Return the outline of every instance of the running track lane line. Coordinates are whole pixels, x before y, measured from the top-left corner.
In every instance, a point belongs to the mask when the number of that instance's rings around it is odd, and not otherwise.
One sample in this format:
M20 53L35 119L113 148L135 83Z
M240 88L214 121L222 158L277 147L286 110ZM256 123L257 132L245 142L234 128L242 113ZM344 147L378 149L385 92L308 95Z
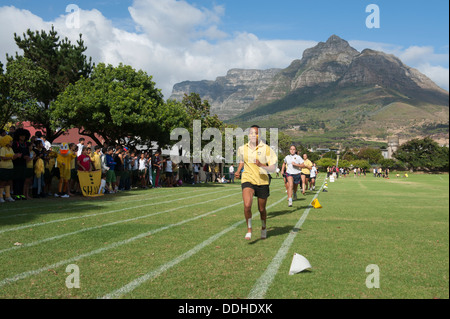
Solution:
M154 270L132 281L126 285L100 298L101 299L117 299L128 293L132 292L132 291L146 282L160 275L164 272L175 266L181 262L189 258L197 253L224 235L233 230L245 222L245 219L238 222L218 233L212 236L187 252L166 263ZM269 209L286 200L284 195L282 198L273 204L266 208Z
M140 216L123 220L113 222L92 227L84 228L80 230L51 237L35 241L30 243L26 243L20 246L15 246L3 249L0 250L0 254L13 250L22 249L28 247L36 246L37 245L66 237L93 230L122 223L134 221L151 217L153 216L171 212L181 209L183 209L194 206L201 205L218 200L242 194L240 192L229 195L198 203L182 206L159 212Z
M128 210L163 204L172 203L178 201L204 196L216 193L224 192L229 191L234 189L227 189L209 193L203 193L198 195L180 198L162 202L146 204L137 206L132 206L125 208L117 210L108 211L100 213L88 214L60 219L44 222L32 224L28 224L11 228L0 230L0 234L7 232L45 225L72 220L84 218L93 217L109 214L115 213Z
M266 293L268 289L275 277L278 272L281 265L287 254L289 249L298 233L298 231L301 227L306 219L312 207L311 203L317 198L326 183L325 179L320 189L311 201L308 208L305 211L297 223L282 244L280 248L270 264L262 275L257 281L248 295L248 299L264 299Z
M165 230L199 219L220 211L239 205L242 205L242 199L238 202L215 210L180 222L166 226L144 233L138 235L128 239L122 241L116 242L105 247L97 249L87 253L83 254L49 265L42 267L38 269L27 271L10 278L6 278L0 281L0 287L1 287L19 280L27 278L33 275L36 275L49 269L57 268L94 255L99 254L104 252L146 237Z
M157 190L151 190L156 193L154 197L148 198L148 194L132 195L128 196L124 198L128 203L133 202L146 201L154 199L159 199L172 196L189 194L193 193L197 193L200 188L195 188L195 190L188 190L188 188L179 189L180 193L171 193L167 192L163 193L157 193L156 194ZM5 207L4 213L18 210L37 209L55 207L59 207L63 204L63 200L49 205L31 206ZM113 200L122 197L105 197L103 201L99 198L99 204L104 204L104 206L113 205L121 201ZM0 219L13 218L26 215L33 214L33 212L29 212L27 213L22 213L20 214L0 216ZM72 207L73 208L88 206L92 204L92 201L87 200L81 201L77 201L80 205ZM44 214L49 213L54 213L51 211L47 212L44 212ZM138 199L143 197L146 196L144 199ZM75 201L71 201L69 202L74 203ZM187 190L185 192L181 190ZM139 198L137 199L131 199L133 198ZM39 213L42 214L42 212Z

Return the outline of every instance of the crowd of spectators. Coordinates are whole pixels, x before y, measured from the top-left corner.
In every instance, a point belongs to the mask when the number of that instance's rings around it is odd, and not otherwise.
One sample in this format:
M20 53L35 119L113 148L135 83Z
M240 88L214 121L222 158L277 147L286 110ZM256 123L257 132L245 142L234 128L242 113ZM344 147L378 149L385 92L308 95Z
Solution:
M203 183L214 182L221 183L234 182L234 173L229 180L221 173L222 168L219 164L190 165L173 163L169 156L163 156L160 150L140 150L122 145L104 146L95 145L83 138L79 139L78 143L69 143L68 147L73 157L70 164L70 176L67 187L62 191L56 186L61 178L57 162L59 145L53 146L39 130L33 137L27 129L11 127L9 131L0 130L0 203L19 200L29 200L51 196L66 198L74 196L82 196L78 179L78 171L101 171L102 177L102 184L101 191L106 194L111 194L128 190L142 188L179 187L186 183L191 184L201 183L200 172L204 176Z

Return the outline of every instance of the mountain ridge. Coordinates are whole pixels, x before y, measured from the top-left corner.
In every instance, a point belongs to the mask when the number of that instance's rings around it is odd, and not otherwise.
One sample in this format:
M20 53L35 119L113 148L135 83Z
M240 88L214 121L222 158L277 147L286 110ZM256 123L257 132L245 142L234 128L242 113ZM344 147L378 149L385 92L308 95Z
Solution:
M424 135L430 132L420 128L441 127L439 133L448 142L448 123L449 93L438 86L426 76L417 70L406 65L394 55L366 48L360 52L350 46L348 42L333 34L326 42L320 42L315 46L304 51L301 59L295 59L286 69L276 69L265 77L263 81L241 81L241 86L233 89L230 85L233 81L227 80L227 89L232 93L220 98L228 103L221 103L215 96L210 103L215 106L212 111L220 110L228 116L221 118L228 122L239 125L245 125L249 122L260 121L265 124L279 127L288 131L294 127L304 127L300 132L290 132L294 138L303 139L333 132L347 134L349 138L377 138L394 134L403 134L405 138ZM314 118L314 123L318 120L320 130L305 123L307 118ZM240 102L235 96L239 92L247 98L244 103L237 107ZM214 96L198 92L203 99ZM335 118L324 114L325 110L335 114ZM234 77L240 77L239 70L235 70ZM253 71L255 75L262 74L263 70ZM212 82L220 85L218 80ZM415 113L423 116L418 118ZM257 89L251 85L258 85Z

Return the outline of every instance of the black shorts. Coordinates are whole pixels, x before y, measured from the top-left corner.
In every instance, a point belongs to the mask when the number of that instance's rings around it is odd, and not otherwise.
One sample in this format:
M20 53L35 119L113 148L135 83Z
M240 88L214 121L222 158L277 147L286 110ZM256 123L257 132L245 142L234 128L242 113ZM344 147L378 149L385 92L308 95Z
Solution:
M270 189L269 185L255 185L248 182L241 184L243 190L246 188L250 188L254 190L254 196L258 198L265 199L267 199L270 195Z
M0 168L0 181L1 181L5 182L10 181L14 179L14 169L12 168L13 169ZM3 194L0 194L0 198L3 198Z
M303 174L303 173L301 174L307 178L305 179L309 179L310 178L310 174Z
M289 177L293 177L293 183L298 185L299 184L303 183L301 181L301 174L291 174L287 173L288 178Z

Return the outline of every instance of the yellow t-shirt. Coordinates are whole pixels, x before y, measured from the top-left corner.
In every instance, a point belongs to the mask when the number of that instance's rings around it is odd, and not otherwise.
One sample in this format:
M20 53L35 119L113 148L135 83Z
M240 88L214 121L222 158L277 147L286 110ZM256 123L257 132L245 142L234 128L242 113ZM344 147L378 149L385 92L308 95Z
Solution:
M309 166L311 167L313 166L312 162L308 159L306 160L304 160L304 164L305 166ZM310 169L309 169L305 167L306 168L302 168L302 173L308 175L310 175Z
M256 158L263 164L270 166L278 163L278 158L276 154L266 143L260 142L258 146L255 149L251 149L248 143L242 146L238 149L237 158L238 162L244 162L244 171L241 178L241 183L245 183L248 182L254 185L269 185L269 177L268 173L265 169L261 168L256 165Z
M0 150L0 157L12 158L9 160L0 160L0 168L5 169L13 169L14 167L12 160L12 159L14 155L14 151L10 148L5 147L1 147Z
M35 154L32 150L30 153L31 160L30 158L30 160L26 162L26 168L33 168L34 166L34 158Z
M100 170L101 168L101 158L99 154L94 152L91 156L90 154L91 161L93 162L95 170Z

